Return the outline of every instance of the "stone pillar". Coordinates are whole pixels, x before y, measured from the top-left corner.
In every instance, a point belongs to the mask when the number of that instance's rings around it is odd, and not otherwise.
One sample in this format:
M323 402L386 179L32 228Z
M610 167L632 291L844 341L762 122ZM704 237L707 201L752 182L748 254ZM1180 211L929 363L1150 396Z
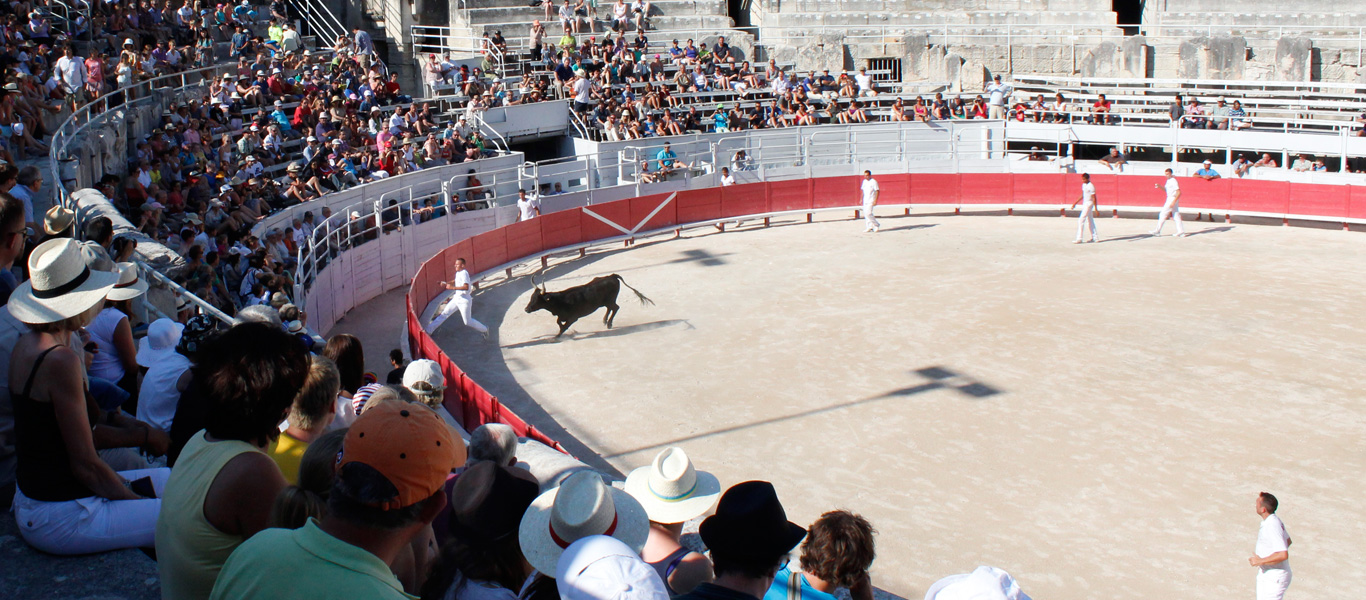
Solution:
M1123 43L1103 42L1087 50L1079 60L1078 70L1081 77L1112 78L1147 78L1147 56L1150 49L1142 35L1124 38Z
M1280 81L1309 81L1311 73L1311 63L1313 51L1312 41L1307 38L1286 36L1281 38L1277 41L1275 64L1273 68L1273 79Z
M1247 59L1247 43L1243 37L1196 37L1180 44L1178 77L1188 79L1214 79L1233 80L1244 79Z

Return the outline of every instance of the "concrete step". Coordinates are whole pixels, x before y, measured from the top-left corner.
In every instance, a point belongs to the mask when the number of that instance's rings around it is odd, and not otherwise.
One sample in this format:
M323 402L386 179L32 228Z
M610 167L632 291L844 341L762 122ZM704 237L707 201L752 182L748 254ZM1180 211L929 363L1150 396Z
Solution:
M1293 26L1310 27L1366 27L1366 11L1353 14L1308 12L1310 13L1270 12L1260 10L1256 12L1205 15L1194 13L1164 13L1159 20L1154 20L1160 27L1181 26L1196 27L1213 25L1217 27L1289 27Z
M889 14L912 13L970 12L974 11L993 12L1110 12L1110 2L1103 0L955 0L951 1L937 0L784 0L778 7L778 12L863 12Z
M1290 14L1298 14L1308 12L1320 12L1350 14L1366 12L1366 6L1350 2L1306 2L1302 0L1254 0L1256 2L1234 3L1223 0L1163 0L1162 5L1166 12L1209 13L1227 12L1232 4L1236 12L1284 12Z
M1048 30L1066 33L1073 24L1087 28L1114 28L1116 24L1114 12L1039 12L1029 13L989 11L975 12L952 12L928 14L912 13L825 12L783 13L766 15L762 24L766 27L800 28L813 27L848 27L864 25L875 26L908 26L929 27L946 24L950 26L950 34L953 27L1019 25L1023 26L1050 25ZM1004 28L996 27L1001 36L1006 34Z
M497 22L501 23L524 22L539 19L546 22L544 11L538 8L532 9L525 6L501 7L473 8L465 12L465 18L474 23L484 23ZM652 4L650 14L652 19L667 16L707 15L716 16L727 16L724 4L719 2L711 3L699 3L687 1L680 2L663 2ZM610 6L606 8L599 7L598 22L605 22L611 18ZM550 18L547 26L558 23L558 15Z
M652 3L652 14L667 14L672 13L695 14L726 14L727 9L725 0L657 0ZM540 6L533 8L529 6L529 0L471 0L465 4L469 10L478 10L494 8L511 8L524 9L531 13L537 13L538 17L544 19L545 9ZM606 16L611 14L614 2L606 0L600 0L598 9L600 16ZM555 5L557 10L560 3L556 1Z
M675 31L698 30L706 32L721 32L733 28L733 22L729 17L712 15L670 16L666 15L652 18L652 28L648 35L653 39L655 31ZM501 31L514 48L520 48L529 36L530 22L488 22L486 23L471 23L470 28L476 36L486 32ZM552 43L561 36L560 27L556 24L547 28L547 36ZM601 36L606 31L605 22L598 22L596 34L588 33L586 29L581 35L594 35Z

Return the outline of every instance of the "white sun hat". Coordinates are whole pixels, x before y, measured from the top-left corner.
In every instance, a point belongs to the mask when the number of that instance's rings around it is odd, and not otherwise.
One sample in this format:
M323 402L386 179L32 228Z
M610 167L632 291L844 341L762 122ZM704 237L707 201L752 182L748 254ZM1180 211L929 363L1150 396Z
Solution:
M185 325L167 318L160 318L148 325L147 336L139 341L139 345L136 357L137 365L150 368L173 354L180 341Z
M131 300L141 296L147 291L148 285L146 281L140 279L136 263L128 262L117 263L119 277L118 282L108 295L108 301L120 301Z
M651 521L668 524L680 523L709 514L716 507L721 491L719 480L710 473L697 471L684 451L676 447L670 447L659 453L651 465L633 470L626 479L625 490L641 504Z
M628 546L613 537L597 535L584 538L574 542L566 549L558 563L555 578L561 600L668 600L669 593L658 573Z
M947 576L932 584L925 596L925 600L1030 600L1010 574L999 568L988 566L980 566L971 573Z
M31 278L14 290L8 302L10 313L19 321L28 324L46 324L77 316L89 310L104 299L118 281L118 274L87 268L78 241L68 238L50 240L39 245L30 256L28 263Z
M621 541L638 554L648 538L649 522L644 510L637 501L625 492L606 485L596 472L585 470L570 475L556 488L546 492L537 498L527 510L520 523L519 540L523 553L529 563L540 572L548 574L556 572L558 561L566 548L575 541L593 535L608 535Z

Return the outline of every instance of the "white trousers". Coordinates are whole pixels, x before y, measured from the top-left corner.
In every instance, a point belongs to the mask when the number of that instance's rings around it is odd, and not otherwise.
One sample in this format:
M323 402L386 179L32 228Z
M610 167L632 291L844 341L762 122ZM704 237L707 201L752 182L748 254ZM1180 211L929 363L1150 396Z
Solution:
M1168 199L1164 205L1159 216L1159 221L1155 233L1160 234L1165 223L1169 217L1174 220L1178 234L1183 234L1184 230L1181 218L1179 203L1176 199Z
M1094 215L1094 205L1088 202L1083 204L1083 208L1078 221L1078 228L1076 236L1076 241L1082 241L1085 230L1089 223L1090 235L1090 239L1094 240L1098 239L1097 230Z
M875 203L865 201L862 206L866 226L865 231L873 231L879 229L880 225L879 221L875 218L874 213Z
M47 502L30 499L17 489L14 500L14 511L21 535L30 546L44 552L57 555L71 555L95 553L127 548L153 547L156 524L162 501L158 498L137 500L110 500L94 496L65 502ZM119 472L120 476L131 481L150 476L157 497L161 496L170 473L170 468L154 468Z
M472 299L457 294L451 297L446 303L439 314L431 321L427 328L428 333L434 333L442 323L456 312L460 312L463 323L481 333L486 333L488 328L472 317Z
M1256 581L1257 600L1282 600L1292 580L1292 571L1285 569L1268 569L1259 572Z

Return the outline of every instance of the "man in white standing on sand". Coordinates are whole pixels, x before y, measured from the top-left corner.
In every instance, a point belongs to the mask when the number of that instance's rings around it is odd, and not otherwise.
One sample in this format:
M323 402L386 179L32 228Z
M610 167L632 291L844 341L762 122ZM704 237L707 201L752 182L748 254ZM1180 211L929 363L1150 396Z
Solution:
M1094 213L1097 207L1097 201L1095 187L1090 180L1089 174L1084 173L1080 176L1082 181L1081 196L1073 204L1071 208L1075 209L1078 203L1082 203L1082 210L1079 218L1077 234L1074 243L1079 244L1083 242L1083 236L1088 223L1091 232L1089 242L1098 242L1098 236L1094 217Z
M872 176L870 170L864 170L864 178L861 184L862 202L862 208L864 215L866 226L864 232L872 232L876 233L880 228L880 224L873 214L880 194L880 188L878 182Z
M541 204L539 199L539 195L534 193L530 195L523 189L519 191L518 206L520 213L520 220L525 222L541 215Z
M1275 514L1279 504L1274 495L1263 491L1258 495L1255 507L1257 513L1262 519L1255 547L1255 555L1249 558L1250 565L1259 568L1256 581L1257 600L1282 600L1292 580L1288 549L1292 542L1281 519Z
M465 258L455 258L454 265L456 272L452 281L448 282L441 282L444 288L455 292L446 302L437 316L433 318L427 328L429 334L434 333L444 321L457 311L461 313L462 320L464 324L481 333L486 340L488 336L488 328L472 317L472 281L469 272L465 269Z
M1154 184L1156 189L1165 189L1166 201L1160 213L1158 225L1149 235L1160 236L1162 228L1169 217L1173 219L1177 230L1176 237L1186 237L1180 214L1179 199L1182 192L1171 168L1165 170L1166 180L1164 184Z

